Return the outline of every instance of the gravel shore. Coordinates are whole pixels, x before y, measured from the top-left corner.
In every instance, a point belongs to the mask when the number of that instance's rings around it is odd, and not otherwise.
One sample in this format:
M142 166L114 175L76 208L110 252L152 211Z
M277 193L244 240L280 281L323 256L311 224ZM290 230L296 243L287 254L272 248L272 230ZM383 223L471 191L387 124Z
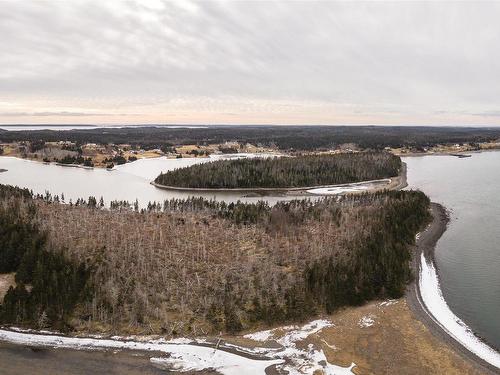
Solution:
M433 219L429 226L421 233L417 241L412 263L415 276L415 280L408 286L406 296L408 306L415 316L420 321L437 337L450 346L465 359L474 364L478 369L486 374L500 374L500 370L485 361L470 351L448 334L434 317L429 312L423 303L420 293L418 280L420 272L420 257L422 252L426 258L434 260L434 253L436 244L446 229L449 219L445 209L442 205L435 203L431 203L431 208Z

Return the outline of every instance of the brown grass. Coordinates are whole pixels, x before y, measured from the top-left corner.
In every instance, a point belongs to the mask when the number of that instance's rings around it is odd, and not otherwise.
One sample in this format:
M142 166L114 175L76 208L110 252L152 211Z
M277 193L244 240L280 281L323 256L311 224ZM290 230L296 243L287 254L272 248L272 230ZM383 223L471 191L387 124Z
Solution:
M355 363L356 367L352 370L358 375L442 375L477 375L482 374L473 365L465 360L450 347L432 334L422 323L413 316L406 303L405 299L373 302L360 307L352 307L344 309L326 317L331 320L334 325L308 337L304 340L297 342L297 347L304 348L312 344L314 348L323 350L329 363L345 367ZM242 346L276 347L277 343L272 340L264 342L258 342L239 336L227 336L223 338L228 342ZM371 317L374 325L364 326L360 323L363 317ZM286 332L277 327L272 338L276 339ZM313 375L323 375L318 372Z
M377 303L372 303L356 308L349 308L339 312L331 317L336 327L325 329L313 339L323 348L329 361L336 364L346 366L353 362L357 365L356 374L413 374L417 375L438 374L458 375L467 374L480 374L472 365L463 359L449 347L431 334L429 330L419 321L415 319L408 307L405 300L398 300L393 304L384 307ZM370 315L375 323L369 327L362 327L359 323L362 318Z
M8 274L0 274L0 302L2 302L5 295L10 287L10 286L14 286L16 285L15 280L15 273L10 273Z

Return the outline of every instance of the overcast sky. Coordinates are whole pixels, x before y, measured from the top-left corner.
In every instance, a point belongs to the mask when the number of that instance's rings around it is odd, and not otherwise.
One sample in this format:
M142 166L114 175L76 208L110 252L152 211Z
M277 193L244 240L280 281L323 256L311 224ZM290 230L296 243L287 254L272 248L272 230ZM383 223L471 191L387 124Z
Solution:
M147 123L190 124L355 124L500 125L500 3L409 3L271 2L53 1L1 0L0 8L0 123L45 123L132 124Z

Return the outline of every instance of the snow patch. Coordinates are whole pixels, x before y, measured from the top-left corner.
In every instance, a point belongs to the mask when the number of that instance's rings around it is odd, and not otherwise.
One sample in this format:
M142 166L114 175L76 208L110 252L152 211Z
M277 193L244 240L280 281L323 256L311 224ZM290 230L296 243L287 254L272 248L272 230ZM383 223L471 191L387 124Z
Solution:
M333 323L328 320L315 320L299 328L296 328L291 331L286 333L283 337L275 340L280 344L286 347L292 346L295 342L303 340L311 335L316 333L320 331L325 328L332 327Z
M311 189L307 190L308 193L318 195L336 195L356 192L368 190L368 187L324 187L326 188L321 188Z
M336 195L357 192L367 191L367 190L386 185L390 183L392 179L380 179L382 180L367 181L356 183L337 185L328 186L310 189L305 191L311 194L320 195Z
M41 334L50 335L61 335L61 333L57 331L40 330L28 329L21 328L17 327L12 327L12 325L9 329L16 332L27 333Z
M255 360L232 354L219 350L208 348L191 346L186 350L178 350L172 353L167 357L156 357L150 358L151 362L165 369L184 372L193 371L201 371L211 369L223 374L232 375L242 375L265 374L265 369L270 366L284 362L281 360Z
M388 306L390 306L398 303L398 300L394 299L389 299L391 300L384 301L379 304L379 306L383 307Z
M292 343L306 338L311 335L320 331L324 328L333 326L332 322L328 320L323 320L319 319L308 323L300 327L296 325L285 326L274 329L256 332L245 335L242 337L262 342L270 340L274 337L278 330L283 331L289 331L282 337L275 340L275 341L284 346L288 346Z
M168 341L161 339L143 342L137 341L123 341L112 339L79 338L51 335L32 334L12 331L0 330L0 340L23 345L92 350L112 349L117 350L126 349L167 353L168 357L156 357L151 360L157 364L161 363L163 367L179 371L192 371L212 368L225 375L249 375L259 373L265 374L265 368L282 363L283 359L250 359L236 354L201 346L177 343L182 341L176 340Z
M291 359L290 363L283 365L278 365L277 368L288 372L289 375L295 375L312 374L316 371L321 371L326 375L352 375L354 374L352 370L355 366L354 362L348 367L339 366L328 363L323 350L315 350L312 344L310 344L307 350L290 349L289 351L298 350L297 356L291 355Z
M325 375L353 375L352 370L354 363L347 367L329 364L322 349L316 349L312 343L305 348L298 348L297 343L333 324L327 320L316 320L301 326L288 326L279 328L287 332L275 341L283 346L279 348L245 348L229 344L222 344L219 350L209 347L198 345L208 343L205 339L192 340L181 338L168 341L164 339L149 340L137 337L114 337L114 339L85 338L71 337L5 330L0 330L0 341L6 341L23 345L92 350L120 350L125 349L165 353L165 356L156 356L150 359L155 365L170 370L183 372L192 371L199 371L212 369L224 375L242 375L265 374L265 369L273 365L279 370L287 371L291 375L298 375L311 374L320 369ZM250 334L258 339L263 339L276 333L277 329ZM244 354L262 355L260 359L247 358ZM222 349L236 349L241 354L231 353ZM328 345L331 349L335 347Z
M422 253L421 258L420 278L419 283L420 292L423 302L427 309L438 324L467 349L495 367L500 368L500 354L476 337L469 327L451 311L444 298L440 289L438 276L434 265L426 260Z
M321 341L329 348L335 351L336 351L339 349L335 346L337 345L332 345L327 342L326 340L322 339Z
M362 328L370 327L374 325L375 321L374 318L376 317L373 315L369 315L361 318L358 323L358 326Z
M244 335L243 337L249 339L256 341L262 342L267 341L272 337L274 336L274 330L267 330L263 331L259 331L254 333Z
M290 375L294 375L311 374L318 370L322 371L326 375L353 375L352 369L356 364L352 364L348 367L343 367L331 364L327 360L323 350L317 350L312 343L304 349L297 347L297 343L321 331L322 329L334 326L332 322L328 320L316 320L301 326L290 326L280 328L283 330L289 330L283 336L275 340L278 343L283 346L282 350L269 355L275 358L280 358L286 360L285 364L276 365L277 369L285 371Z

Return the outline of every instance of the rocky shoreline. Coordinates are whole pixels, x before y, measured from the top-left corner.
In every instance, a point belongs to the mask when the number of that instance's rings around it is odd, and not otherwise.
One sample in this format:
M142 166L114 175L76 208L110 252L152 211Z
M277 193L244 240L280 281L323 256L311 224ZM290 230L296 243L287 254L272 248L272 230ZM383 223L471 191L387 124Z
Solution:
M423 302L419 285L420 269L420 260L422 254L428 259L434 262L434 253L436 244L446 230L449 220L446 210L442 205L435 203L431 203L432 221L424 231L420 233L417 239L412 261L412 266L415 276L415 280L408 286L406 296L407 304L417 319L421 321L433 334L455 350L460 356L474 364L476 368L486 374L500 374L500 370L491 364L487 362L468 349L449 334L429 311Z

